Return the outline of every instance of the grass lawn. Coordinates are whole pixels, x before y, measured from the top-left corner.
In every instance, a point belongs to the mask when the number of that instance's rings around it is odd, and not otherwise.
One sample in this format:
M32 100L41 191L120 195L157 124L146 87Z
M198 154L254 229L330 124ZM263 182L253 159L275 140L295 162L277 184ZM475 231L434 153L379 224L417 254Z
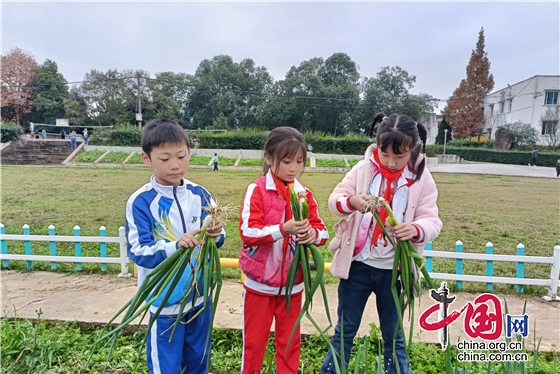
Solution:
M560 244L559 218L560 213L559 182L553 179L440 173L434 175L439 191L438 205L444 226L440 236L433 242L433 250L454 251L456 240L464 242L464 252L484 252L487 241L493 242L495 254L515 254L517 243L524 243L526 255L551 256L554 245ZM150 168L86 168L1 166L1 221L5 226L6 233L21 233L23 224L29 224L32 234L46 234L48 226L52 224L60 235L72 235L74 226L80 226L84 235L98 235L99 226L106 226L108 236L117 236L119 226L124 225L124 207L130 194L147 182L152 172ZM187 172L187 178L206 187L221 204L232 204L238 207L248 184L260 175L258 171L223 171L214 174L211 170L193 170ZM327 200L334 187L343 177L344 173L317 173L306 171L301 178L303 183L313 190L319 204L320 212L333 238L332 226L338 219L328 211ZM237 258L241 245L238 233L239 210L235 209L226 226L228 237L221 251L222 257ZM543 278L549 277L550 267L525 264L525 276ZM515 277L515 264L494 262L495 275ZM485 262L464 260L464 273L469 274L484 274ZM434 259L434 272L454 272L454 261ZM99 250L92 244L83 243L83 256L93 256ZM73 243L57 243L59 252L73 254ZM24 253L23 243L9 242L10 253ZM48 243L33 243L33 253L48 252ZM467 291L482 291L485 284L464 283ZM494 285L497 292L514 292L515 285ZM525 292L543 294L547 292L526 285ZM238 277L239 269L226 270L226 276ZM99 265L84 265L87 271L99 271ZM62 270L71 271L74 265L60 263ZM37 269L48 269L50 264L34 263ZM333 260L325 245L324 252L326 261ZM13 266L24 268L25 262L12 262ZM115 246L109 246L109 251L119 251ZM118 271L118 267L109 267L113 271Z

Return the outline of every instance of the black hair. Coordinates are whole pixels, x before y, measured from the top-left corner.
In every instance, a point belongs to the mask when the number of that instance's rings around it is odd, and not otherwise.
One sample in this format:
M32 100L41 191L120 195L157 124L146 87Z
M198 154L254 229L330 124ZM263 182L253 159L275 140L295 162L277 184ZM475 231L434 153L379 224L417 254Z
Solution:
M157 119L154 119L147 123L142 134L141 141L142 151L150 157L152 149L166 143L177 144L185 144L190 149L189 139L185 130L175 121L165 118L161 118Z
M277 127L271 131L266 138L264 144L264 154L269 156L275 164L279 165L279 161L285 158L293 158L300 150L305 164L307 156L307 143L299 131L291 127ZM266 175L271 166L264 162L263 165L263 175Z
M370 136L371 138L375 132L376 143L383 153L389 146L394 154L400 154L412 150L411 161L414 166L420 154L420 147L417 143L422 142L422 153L425 153L425 147L427 136L427 132L424 126L406 115L402 114L393 114L387 117L383 113L379 113L373 118ZM423 160L416 170L416 179L420 179L425 166L425 160Z

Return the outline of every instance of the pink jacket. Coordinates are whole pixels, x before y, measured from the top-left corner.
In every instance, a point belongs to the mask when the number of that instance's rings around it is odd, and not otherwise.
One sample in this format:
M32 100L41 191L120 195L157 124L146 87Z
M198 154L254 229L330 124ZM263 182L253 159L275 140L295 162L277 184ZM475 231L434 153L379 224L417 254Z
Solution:
M353 256L354 248L359 226L363 216L359 211L355 211L348 216L340 212L337 206L337 202L341 196L363 194L369 194L370 186L378 167L371 161L372 152L377 146L373 144L366 150L365 157L348 172L343 179L335 188L328 199L329 208L333 214L347 218L336 223L333 228L337 233L329 245L329 250L336 252L329 270L333 275L347 280ZM404 223L414 223L424 232L421 241L413 243L418 253L422 254L426 243L435 239L439 234L443 225L438 215L437 198L438 192L431 173L425 168L420 179L416 181L409 187L407 204L404 213ZM409 171L414 172L415 168L425 157L421 156L415 165L408 164ZM389 254L385 254L380 257L385 257ZM394 248L391 255L394 256Z

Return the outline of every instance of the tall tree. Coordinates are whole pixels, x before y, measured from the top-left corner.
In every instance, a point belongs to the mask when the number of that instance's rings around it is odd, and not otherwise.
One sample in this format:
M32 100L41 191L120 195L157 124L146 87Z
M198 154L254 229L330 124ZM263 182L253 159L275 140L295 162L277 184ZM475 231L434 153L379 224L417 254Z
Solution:
M480 29L475 51L472 51L470 59L466 69L467 77L461 81L459 86L454 92L447 105L444 109L443 113L452 129L454 138L462 138L474 136L483 132L484 124L484 115L482 106L484 98L494 87L494 79L492 74L490 74L490 65L485 48L485 40L483 27Z
M145 117L145 121L149 121L149 119L159 117L165 117L175 120L186 127L187 123L186 116L186 112L189 104L188 100L193 80L193 76L185 73L161 72L155 74L155 79L151 79L147 80L148 89L152 92L153 108L152 113L146 113Z
M64 100L69 98L67 83L66 79L58 71L57 63L48 59L38 68L34 78L33 100L34 106L34 121L43 123L54 124L57 118L65 118Z
M418 118L423 114L432 112L437 104L438 100L431 96L426 94L421 94L417 95L410 92L413 88L416 81L416 76L410 74L405 70L398 66L392 67L387 66L382 68L374 78L366 78L362 81L362 85L361 89L363 97L361 115L361 119L368 124L377 113L382 112L388 115L393 113L406 114L413 118Z
M149 108L151 104L151 93L145 87L145 79L150 76L147 72L139 70L140 71L127 70L119 71L110 69L106 73L95 70L93 70L85 75L84 80L78 91L79 96L87 105L88 116L95 120L98 125L105 126L120 124L135 124L135 114L138 108L138 76L142 77L140 83L143 110Z
M264 101L263 91L274 81L265 67L256 67L252 59L245 59L236 64L229 55L219 55L210 60L203 60L199 65L194 76L186 112L188 120L187 126L191 128L226 128L237 129L258 126L259 108Z
M435 144L444 144L444 139L447 138L445 141L447 143L452 140L452 130L450 126L449 126L446 121L444 116L438 127L438 133L435 139ZM445 136L446 132L445 131L447 128L447 136L446 136Z
M39 65L31 54L16 47L10 50L6 55L1 57L1 95L0 93L2 118L12 120L19 125L24 115L31 112L33 107L33 103L32 98L34 77Z

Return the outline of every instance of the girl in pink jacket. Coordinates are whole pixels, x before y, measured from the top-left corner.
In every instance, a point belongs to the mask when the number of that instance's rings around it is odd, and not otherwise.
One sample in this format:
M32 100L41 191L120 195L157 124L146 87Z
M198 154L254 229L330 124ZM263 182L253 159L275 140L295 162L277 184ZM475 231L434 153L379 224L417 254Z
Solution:
M320 373L335 372L334 360L340 363L341 329L342 324L345 362L349 362L353 341L361 322L363 311L372 292L376 294L376 302L384 345L385 373L397 373L396 361L402 374L410 373L400 330L397 335L394 354L393 349L393 337L398 318L391 291L393 261L395 252L371 213L362 214L364 203L372 196L380 196L388 200L400 224L394 227L385 225L388 233L401 240L411 240L418 252L422 254L425 243L434 240L439 234L442 227L436 203L438 192L431 174L425 167L425 157L420 152L420 140L425 145L426 129L406 115L394 114L388 117L379 113L373 121L371 135L376 131L376 142L366 150L365 157L348 172L329 197L329 208L333 214L346 218L335 224L336 236L329 245L329 250L336 252L330 270L333 275L341 278L338 290L338 322L333 335L330 348ZM386 212L382 208L379 214L385 224Z
M328 232L318 213L317 203L311 191L305 187L296 179L303 170L306 161L307 145L302 135L292 127L277 127L269 133L265 141L264 150L265 161L264 168L264 175L249 185L243 199L240 217L240 234L243 244L238 265L246 275L243 296L243 343L242 374L256 374L260 373L272 322L275 319L276 362L277 372L285 374L297 373L300 353L300 336L298 327L286 355L287 343L301 309L301 303L303 287L303 276L300 268L296 277L291 297L289 314L286 309L286 280L295 249L295 243L323 245L328 238ZM295 221L292 217L289 187L292 183L296 192L306 192L309 209L309 218L301 221Z

